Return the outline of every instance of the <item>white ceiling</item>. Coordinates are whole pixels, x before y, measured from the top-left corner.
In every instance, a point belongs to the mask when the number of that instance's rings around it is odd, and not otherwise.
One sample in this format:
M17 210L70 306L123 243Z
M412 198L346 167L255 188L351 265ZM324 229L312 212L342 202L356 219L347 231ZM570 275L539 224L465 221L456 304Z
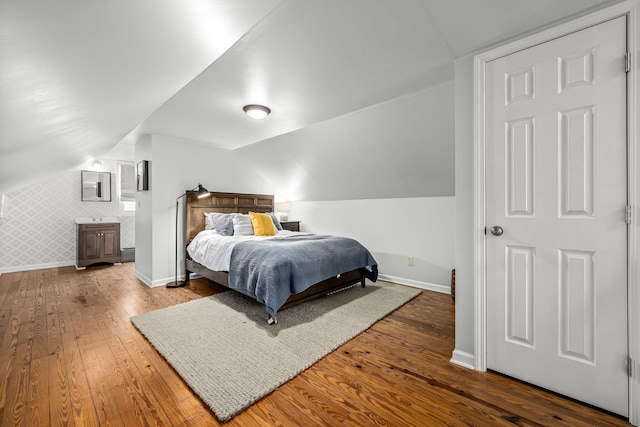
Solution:
M0 0L0 194L13 190L55 172L76 167L108 152L128 135L140 132L171 136L228 148L237 148L350 113L452 79L454 59L615 0L351 0L296 1L290 0L174 0L134 1L56 0L45 2L30 0ZM244 117L241 106L251 103L267 104L274 111L266 121L256 122Z

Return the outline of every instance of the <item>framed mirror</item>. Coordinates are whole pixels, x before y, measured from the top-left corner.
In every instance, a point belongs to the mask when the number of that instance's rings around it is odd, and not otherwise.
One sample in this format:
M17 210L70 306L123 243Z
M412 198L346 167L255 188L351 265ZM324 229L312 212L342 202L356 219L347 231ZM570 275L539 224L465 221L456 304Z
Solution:
M81 170L81 201L94 201L111 202L111 172L104 172Z
M149 161L144 160L137 163L137 168L136 172L137 178L137 191L145 191L149 190L149 184L148 180L149 176Z

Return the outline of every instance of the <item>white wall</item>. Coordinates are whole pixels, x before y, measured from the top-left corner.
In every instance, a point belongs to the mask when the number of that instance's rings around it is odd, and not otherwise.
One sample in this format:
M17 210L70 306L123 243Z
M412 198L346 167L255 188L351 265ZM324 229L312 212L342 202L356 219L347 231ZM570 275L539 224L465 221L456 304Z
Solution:
M317 234L331 234L354 238L368 248L378 263L380 278L397 282L448 293L450 289L451 270L454 266L455 197L425 197L421 198L376 199L338 201L302 202L292 202L289 220L301 220L301 231L311 232ZM408 266L408 257L413 257L413 266Z
M137 193L136 200L138 204L136 219L137 238L136 243L136 276L150 286L160 286L175 279L175 250L176 244L175 223L176 201L186 190L190 190L201 184L211 191L219 191L269 193L270 189L262 178L256 175L239 160L233 151L216 148L180 139L156 135L143 135L136 144L136 161L150 160L150 190ZM183 218L179 216L179 237L182 230ZM180 201L179 212L183 209L183 197ZM179 276L184 271L179 263ZM181 236L177 247L182 248ZM178 255L182 257L181 248Z
M455 176L456 212L455 262L456 266L456 322L455 345L456 351L472 356L474 352L474 280L473 276L474 236L473 232L474 222L474 134L473 125L474 121L473 72L473 56L469 55L455 61Z
M175 221L176 199L187 190L191 190L200 183L211 191L217 188L232 188L234 172L233 153L227 150L212 148L166 137L153 135L151 144L153 156L151 180L152 184L153 254L153 270L152 277L153 285L162 284L174 280L175 274L174 262L175 258Z
M154 188L153 180L149 179L149 191L136 191L136 215L135 219L136 237L135 245L136 249L135 272L135 276L150 286L152 280L153 272L152 250L153 246L152 219L152 192ZM149 173L152 179L154 175L154 165L151 148L151 135L141 135L135 146L135 158L136 164L143 160L148 160L150 167Z
M135 221L133 216L120 216L116 190L116 160L100 159L104 172L111 172L112 202L81 202L81 169L90 169L89 165L61 173L7 194L6 218L0 220L0 272L22 271L45 268L74 265L76 260L76 229L75 218L79 216L95 217L116 216L121 223L121 247L133 247L135 240Z

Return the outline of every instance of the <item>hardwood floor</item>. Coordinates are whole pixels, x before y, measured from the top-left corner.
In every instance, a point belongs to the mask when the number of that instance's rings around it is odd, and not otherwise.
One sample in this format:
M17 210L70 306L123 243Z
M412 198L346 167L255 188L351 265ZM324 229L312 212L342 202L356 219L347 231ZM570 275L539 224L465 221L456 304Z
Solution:
M117 266L96 266L80 272L70 267L4 274L0 278L0 426L45 426L49 425L126 426L169 425L180 426L216 426L220 423L130 322L130 316L220 292L220 288L203 279L193 281L185 289L149 288L135 278L133 263ZM449 363L454 344L454 309L450 296L426 291L419 296L225 424L229 426L328 426L339 425L438 426L443 425L510 426L616 426L629 425L625 420L492 373L479 373Z

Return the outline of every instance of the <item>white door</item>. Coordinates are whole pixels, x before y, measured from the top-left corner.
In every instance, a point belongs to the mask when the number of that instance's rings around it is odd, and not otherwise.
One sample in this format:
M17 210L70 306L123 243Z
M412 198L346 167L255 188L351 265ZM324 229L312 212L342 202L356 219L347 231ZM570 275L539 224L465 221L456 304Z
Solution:
M625 416L628 412L628 378L625 368L627 353L627 227L625 222L626 186L626 76L624 68L626 45L626 20L622 17L489 62L486 69L486 207L487 231L487 364L489 368ZM499 237L491 233L496 225L504 231Z

